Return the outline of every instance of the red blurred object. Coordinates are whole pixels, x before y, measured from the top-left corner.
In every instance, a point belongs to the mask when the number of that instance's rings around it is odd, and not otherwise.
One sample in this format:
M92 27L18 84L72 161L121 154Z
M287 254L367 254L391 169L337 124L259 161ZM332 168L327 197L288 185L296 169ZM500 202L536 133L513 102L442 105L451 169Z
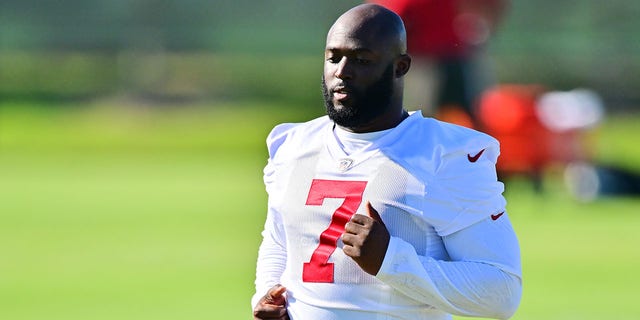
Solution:
M508 84L496 86L484 92L479 102L478 109L478 124L475 129L485 132L496 138L501 143L501 153L497 165L497 170L501 176L516 174L527 174L539 182L544 169L556 164L565 164L579 160L584 160L586 152L583 147L583 137L584 131L579 129L567 130L553 130L544 124L539 117L536 104L540 96L547 91L544 87L537 85L523 85ZM456 121L452 118L447 118L443 120L467 126L466 121Z
M503 85L487 91L481 98L479 108L480 129L495 137L501 144L501 153L498 164L498 170L504 173L534 173L541 172L545 165L551 161L553 156L548 146L554 138L554 134L547 129L539 120L535 111L535 103L538 96L544 91L541 87L533 86Z
M439 58L462 57L472 55L476 46L485 42L503 16L509 1L503 0L368 0L367 2L379 4L395 12L402 17L407 33L407 40L409 53L418 56L424 55Z

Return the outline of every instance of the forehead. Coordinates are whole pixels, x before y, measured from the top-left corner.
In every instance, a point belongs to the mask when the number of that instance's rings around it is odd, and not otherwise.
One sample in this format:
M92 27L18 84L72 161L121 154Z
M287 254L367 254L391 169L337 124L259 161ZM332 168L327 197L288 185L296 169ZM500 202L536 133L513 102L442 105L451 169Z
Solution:
M335 24L330 30L327 36L326 43L326 50L352 50L378 52L383 52L388 51L391 46L391 44L388 37L380 36L380 34L371 30L368 30L360 25L344 24Z

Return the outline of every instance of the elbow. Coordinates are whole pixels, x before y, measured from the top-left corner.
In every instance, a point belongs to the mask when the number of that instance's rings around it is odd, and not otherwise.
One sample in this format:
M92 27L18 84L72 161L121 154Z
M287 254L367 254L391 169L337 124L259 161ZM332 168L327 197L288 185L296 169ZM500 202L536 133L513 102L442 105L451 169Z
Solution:
M510 274L509 280L507 280L503 289L504 290L502 294L498 295L501 298L494 300L495 304L493 310L495 310L494 318L499 319L508 319L512 317L515 313L519 307L522 295L522 280L518 277Z

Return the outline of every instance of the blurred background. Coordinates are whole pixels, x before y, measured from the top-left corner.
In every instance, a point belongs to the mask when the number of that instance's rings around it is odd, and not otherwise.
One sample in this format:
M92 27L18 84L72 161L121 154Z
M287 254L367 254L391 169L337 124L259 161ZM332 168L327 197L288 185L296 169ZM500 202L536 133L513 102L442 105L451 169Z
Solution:
M0 319L250 319L255 263L266 207L261 171L266 161L265 136L276 123L308 120L324 113L320 88L325 34L336 17L359 1L140 0L86 1L69 0L49 1L1 0L0 9ZM640 237L636 231L640 224L640 143L640 44L635 33L640 29L640 3L629 1L538 1L508 2L499 25L484 42L479 55L483 84L473 104L475 124L466 122L465 115L442 113L418 97L406 107L488 132L499 139L504 150L498 166L505 185L509 212L521 242L525 287L522 306L513 319L638 319L640 308L635 299L640 293ZM408 97L420 91L417 80L408 84Z

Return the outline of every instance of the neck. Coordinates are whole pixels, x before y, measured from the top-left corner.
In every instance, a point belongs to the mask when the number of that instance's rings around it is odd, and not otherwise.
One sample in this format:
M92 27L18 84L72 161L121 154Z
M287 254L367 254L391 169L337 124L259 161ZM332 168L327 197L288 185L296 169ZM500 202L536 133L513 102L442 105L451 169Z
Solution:
M356 133L364 133L380 131L390 129L395 127L401 123L405 119L409 116L408 112L400 107L396 108L393 108L389 111L382 114L366 124L361 125L357 127L348 127L338 126L343 130Z

